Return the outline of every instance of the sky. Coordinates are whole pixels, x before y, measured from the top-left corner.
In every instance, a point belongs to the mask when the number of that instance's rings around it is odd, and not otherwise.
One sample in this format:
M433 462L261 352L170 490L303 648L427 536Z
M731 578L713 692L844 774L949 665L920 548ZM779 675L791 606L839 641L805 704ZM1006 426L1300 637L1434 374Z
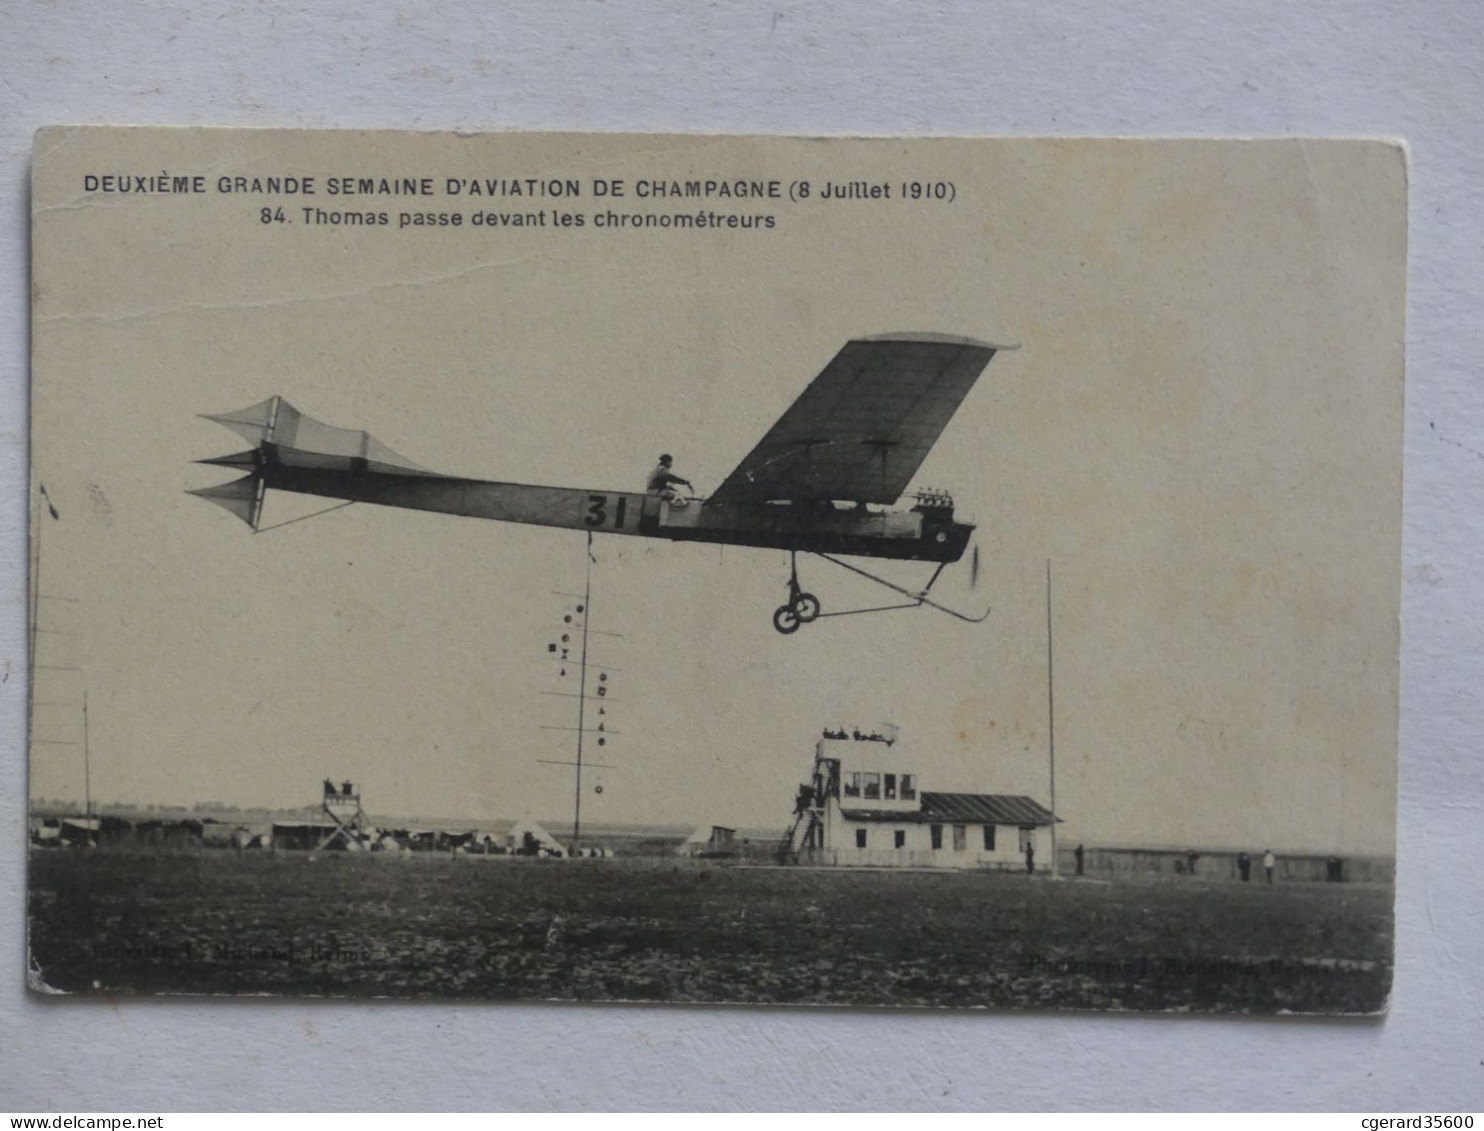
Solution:
M1057 807L1065 837L1101 844L1277 846L1328 852L1389 852L1394 842L1405 194L1399 151L1365 143L903 142L157 133L42 135L35 178L34 472L61 516L41 515L41 665L36 694L32 796L82 798L79 701L87 690L94 800L294 807L314 802L323 776L357 780L372 814L559 818L571 809L570 744L575 706L545 651L586 575L582 534L358 505L260 534L185 491L231 478L190 461L241 450L241 439L196 414L234 410L277 393L322 422L365 430L423 467L483 479L637 491L661 450L702 493L716 487L846 340L896 331L937 332L1020 346L996 355L920 471L917 484L951 489L977 533L981 570L950 569L934 591L952 606L992 615L976 626L921 610L822 621L784 638L769 621L787 591L785 553L610 537L594 541L591 613L597 660L612 667L612 739L582 795L585 820L783 828L823 727L899 725L901 757L925 789L1024 794L1048 803L1047 568L1053 574ZM361 202L391 212L392 230L259 222L259 198L86 195L85 173L168 170L457 176L682 177L950 183L952 201L710 201L710 210L775 216L767 231L598 231L591 193L562 206L587 218L581 230L394 230L401 200ZM829 610L879 602L882 592L810 558L801 578ZM325 505L271 497L265 527ZM886 563L880 571L911 586L931 567ZM440 198L419 208L471 211L469 201ZM629 198L627 213L684 210Z

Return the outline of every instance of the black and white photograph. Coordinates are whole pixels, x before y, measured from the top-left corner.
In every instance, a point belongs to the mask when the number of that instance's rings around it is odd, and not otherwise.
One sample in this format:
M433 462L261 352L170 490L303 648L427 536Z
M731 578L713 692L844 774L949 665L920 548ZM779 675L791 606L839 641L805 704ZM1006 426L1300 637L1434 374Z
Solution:
M38 133L34 150L27 986L36 995L212 995L1352 1015L1388 1009L1394 957L1407 164L1403 148L1385 141L796 138L64 127Z

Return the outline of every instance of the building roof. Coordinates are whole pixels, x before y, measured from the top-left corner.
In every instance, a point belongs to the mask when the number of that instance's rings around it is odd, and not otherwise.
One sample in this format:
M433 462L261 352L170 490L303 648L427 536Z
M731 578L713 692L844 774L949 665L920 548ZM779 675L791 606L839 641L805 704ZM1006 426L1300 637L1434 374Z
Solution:
M1005 795L923 792L921 796L921 810L925 816L964 821L1024 825L1051 825L1053 818L1051 812L1029 797L1021 795Z
M920 808L916 811L897 811L870 809L842 809L841 813L846 819L881 821L900 823L948 822L1026 826L1049 826L1053 820L1052 813L1028 796L929 792L920 793Z

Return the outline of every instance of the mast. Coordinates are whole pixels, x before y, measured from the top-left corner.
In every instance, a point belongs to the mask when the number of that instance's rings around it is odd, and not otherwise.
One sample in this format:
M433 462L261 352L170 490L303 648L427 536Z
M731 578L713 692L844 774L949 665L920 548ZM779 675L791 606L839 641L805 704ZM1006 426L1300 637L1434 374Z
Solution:
M88 710L87 691L83 690L83 743L85 786L85 819L87 823L87 835L91 845L93 833L91 825L92 809L91 802L90 779L89 715Z
M31 574L32 590L31 597L28 672L29 681L28 694L28 738L34 737L35 717L37 638L39 627L41 548L41 537L44 524L38 507L35 517Z
M1048 723L1050 789L1051 835L1051 873L1053 879L1059 879L1059 864L1057 852L1054 710L1054 688L1051 563L1048 558L1046 569L1046 611L1047 615L1046 630L1047 659Z
M621 634L590 628L592 589L592 567L597 562L592 552L593 538L590 531L586 540L585 580L582 594L554 591L556 595L572 599L562 619L560 638L547 644L547 654L561 665L559 675L564 679L574 667L580 683L578 692L542 691L542 695L578 699L577 725L543 725L538 729L576 733L576 756L568 759L536 759L539 763L574 768L574 785L571 851L574 855L580 852L583 769L612 769L608 764L589 760L586 739L589 696L597 700L596 746L604 747L610 735L619 733L608 728L606 713L607 696L611 688L610 673L617 670L590 658L590 636L621 638ZM589 691L588 668L595 669L594 691ZM580 646L570 639L577 630L581 635ZM593 791L599 795L604 792L600 781ZM568 658L575 650L576 658Z
M588 636L588 627L591 617L591 597L592 533L588 532L586 542L586 563L582 623L582 639L579 669L578 721L576 743L576 765L575 776L573 850L574 855L580 844L580 822L582 783L583 734L585 723L586 681Z

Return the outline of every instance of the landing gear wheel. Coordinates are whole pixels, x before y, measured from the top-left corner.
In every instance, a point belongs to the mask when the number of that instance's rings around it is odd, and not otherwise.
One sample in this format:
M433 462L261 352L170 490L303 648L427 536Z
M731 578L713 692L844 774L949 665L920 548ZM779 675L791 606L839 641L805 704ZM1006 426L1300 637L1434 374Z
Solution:
M813 594L802 592L794 596L791 602L791 607L800 623L809 623L813 621L819 616L821 607L819 600Z
M773 616L773 625L780 634L790 634L797 631L803 621L793 606L786 605L778 607Z

